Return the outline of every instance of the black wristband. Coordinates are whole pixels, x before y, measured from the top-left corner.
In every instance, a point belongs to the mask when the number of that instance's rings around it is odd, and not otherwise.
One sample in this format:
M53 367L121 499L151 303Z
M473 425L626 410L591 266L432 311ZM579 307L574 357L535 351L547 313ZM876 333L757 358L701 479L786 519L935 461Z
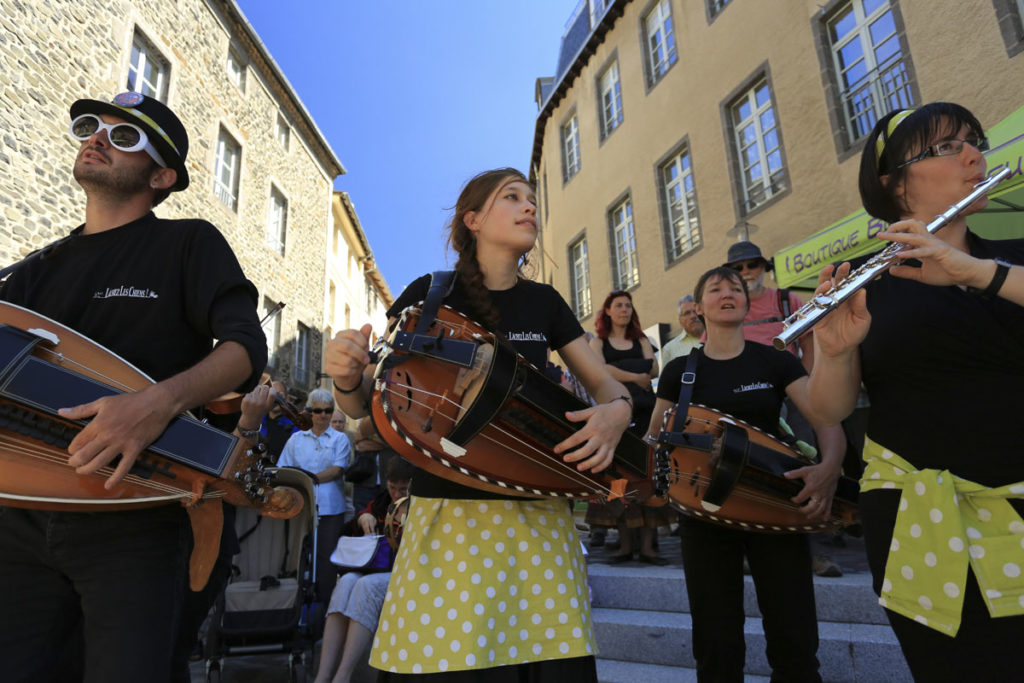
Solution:
M354 394L362 388L363 381L361 376L359 381L356 386L349 390L345 390L338 386L337 383L332 380L333 388L339 393L343 395L347 395Z
M977 288L968 287L968 292L979 296L986 299L994 299L1002 287L1009 272L1011 264L1000 258L995 258L996 270L991 281L986 288L982 290Z

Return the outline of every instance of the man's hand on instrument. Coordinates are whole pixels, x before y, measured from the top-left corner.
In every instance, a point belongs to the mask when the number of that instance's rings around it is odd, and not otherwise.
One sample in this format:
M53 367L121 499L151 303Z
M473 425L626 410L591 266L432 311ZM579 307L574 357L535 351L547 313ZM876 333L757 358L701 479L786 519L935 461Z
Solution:
M624 430L628 427L631 416L631 405L627 401L615 400L609 403L601 404L579 411L572 411L565 414L567 419L574 422L587 421L583 427L553 449L556 454L565 453L563 460L569 463L576 463L576 470L599 472L608 467L612 461L615 449Z
M363 371L370 362L369 350L372 327L369 323L357 330L353 329L343 330L327 343L324 358L324 370L332 379L337 387L343 390L355 389L362 381Z
M241 405L241 416L238 423L241 428L250 429L259 429L264 417L275 403L276 391L267 385L263 384L256 387L242 398Z
M820 320L814 328L814 340L817 345L815 353L820 352L831 357L838 357L855 349L866 336L871 322L871 317L866 306L866 292L862 289L855 293L835 310ZM826 266L819 275L816 295L825 293L849 274L850 263L844 263L833 271L833 265Z
M106 481L105 488L110 490L121 481L133 465L139 453L159 437L176 414L173 402L160 385L156 384L138 392L105 397L89 403L59 410L61 417L74 420L92 418L86 427L73 439L67 449L71 457L68 462L80 474L92 474L107 465L119 455L121 459L113 473Z
M800 492L790 500L794 503L802 507L802 512L811 521L827 521L830 516L833 497L840 474L840 468L830 463L821 463L807 466L786 472L784 476L789 479L802 479L805 483Z
M917 220L904 220L891 224L886 232L879 234L880 238L908 245L899 254L901 259L918 259L922 264L918 267L902 264L893 266L889 271L892 275L932 285L943 286L955 284L983 288L991 281L994 271L994 262L976 258L943 241L936 236L927 232L925 224Z

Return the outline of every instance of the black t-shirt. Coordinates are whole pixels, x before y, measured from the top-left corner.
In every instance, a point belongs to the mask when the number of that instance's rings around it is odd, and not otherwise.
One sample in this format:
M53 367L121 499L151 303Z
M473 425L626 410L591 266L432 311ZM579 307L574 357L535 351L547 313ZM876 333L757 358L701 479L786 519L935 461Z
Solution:
M702 349L693 349L698 358L691 402L704 405L730 414L774 435L779 434L779 417L787 386L806 374L801 362L791 353L746 340L742 353L728 360L716 360L707 357ZM687 356L672 359L665 367L659 380L657 396L675 403L679 400L682 373L685 369Z
M862 377L872 405L866 434L919 468L945 469L989 487L1024 480L1024 397L1024 308L999 297L991 301L969 293L956 286L935 287L885 274L867 285L867 306L872 318L870 330L860 348ZM1024 240L989 241L968 233L969 253L983 259L998 256L1014 264L1024 264Z
M583 335L583 329L571 310L553 287L521 278L511 289L488 292L499 313L498 331L502 332L517 352L539 369L545 368L549 350L557 350ZM420 497L470 499L503 499L511 496L491 493L459 485L426 472L418 471L411 484L411 492ZM430 274L412 281L386 313L389 318L397 318L405 308L417 304L425 298L430 285ZM465 311L468 307L458 284L444 303L457 310Z
M241 388L252 387L266 365L266 342L256 312L257 289L247 280L227 242L214 226L203 220L162 220L150 213L120 227L90 235L81 235L81 226L46 258L34 258L11 274L0 292L0 299L28 308L71 328L120 355L158 382L193 366L212 351L214 339L237 342L247 350L254 373Z

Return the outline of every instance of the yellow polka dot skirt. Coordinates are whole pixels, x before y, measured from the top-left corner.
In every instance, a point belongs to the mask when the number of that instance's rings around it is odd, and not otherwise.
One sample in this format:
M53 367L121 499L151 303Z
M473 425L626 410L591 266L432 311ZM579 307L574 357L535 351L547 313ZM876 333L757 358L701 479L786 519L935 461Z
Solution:
M394 569L373 644L370 664L375 668L400 673L430 673L494 667L536 661L592 655L596 652L586 580L586 568L568 504L561 500L460 500L413 497Z

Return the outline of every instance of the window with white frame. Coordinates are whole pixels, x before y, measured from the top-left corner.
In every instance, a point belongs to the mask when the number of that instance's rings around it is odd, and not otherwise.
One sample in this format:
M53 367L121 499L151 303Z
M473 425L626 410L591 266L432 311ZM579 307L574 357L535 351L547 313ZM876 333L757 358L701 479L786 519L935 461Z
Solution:
M268 245L280 254L284 255L287 223L288 202L285 196L272 184L270 194L269 207L267 223L266 238Z
M263 304L263 316L266 320L263 325L266 336L268 355L268 359L267 363L268 367L276 367L278 358L278 352L280 345L281 323L281 310L276 302L267 297L264 297Z
M233 85L243 92L245 91L246 73L246 66L245 62L234 48L229 48L227 53L226 68L229 79Z
M241 148L237 141L221 126L217 142L214 175L214 193L223 203L233 210L237 212L241 154Z
M309 353L310 331L308 327L298 322L295 346L295 359L293 373L293 377L296 382L300 384L304 384L308 382L309 366Z
M581 161L579 147L578 119L575 113L562 125L561 130L563 161L563 181L567 182L581 169Z
M850 145L868 134L879 117L892 110L913 107L914 101L907 65L908 57L902 50L892 9L888 0L854 0L838 9L825 21L832 59L847 135L846 143Z
M130 56L127 82L126 86L128 90L136 91L164 102L167 100L167 91L170 72L170 66L168 61L140 31L136 28L134 32Z
M614 60L601 74L598 79L601 105L600 113L601 117L601 126L602 134L606 137L618 127L623 122L623 112L618 64Z
M615 288L626 290L639 284L639 273L635 233L633 221L633 213L630 199L626 198L609 212L609 220L612 236L612 243L614 247L613 271L613 282Z
M569 258L571 297L571 305L577 318L582 319L591 314L591 299L589 277L589 264L586 238L582 237L568 246Z
M659 0L644 19L644 26L647 43L647 51L649 84L654 84L668 71L669 67L677 61L677 55L672 18L669 0Z
M277 118L275 133L275 136L278 142L285 150L289 150L291 129L285 118L279 114Z
M699 245L701 238L699 217L697 209L695 186L689 148L685 148L660 167L659 173L664 200L665 212L664 218L666 251L669 262L675 261Z
M733 130L738 162L744 214L750 211L785 189L786 178L778 129L773 107L770 86L765 79L748 90L735 101L730 108L730 116Z

